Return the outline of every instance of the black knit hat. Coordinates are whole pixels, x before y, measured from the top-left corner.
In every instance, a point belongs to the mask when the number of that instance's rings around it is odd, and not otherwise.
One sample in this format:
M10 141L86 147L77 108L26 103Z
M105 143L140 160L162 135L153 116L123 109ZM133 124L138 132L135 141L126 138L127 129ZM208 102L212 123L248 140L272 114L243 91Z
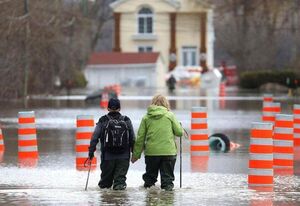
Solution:
M108 108L112 110L116 110L120 109L120 103L119 99L115 98L111 98L108 103Z

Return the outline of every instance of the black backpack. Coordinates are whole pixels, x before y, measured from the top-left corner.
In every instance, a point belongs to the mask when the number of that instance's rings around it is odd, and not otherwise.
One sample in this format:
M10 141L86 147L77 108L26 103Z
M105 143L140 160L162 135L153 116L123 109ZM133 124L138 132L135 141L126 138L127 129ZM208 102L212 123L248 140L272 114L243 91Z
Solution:
M108 115L106 115L108 119L109 119L105 128L104 137L104 150L113 153L117 154L121 154L125 152L128 147L129 149L129 130L127 125L125 121L124 122L125 117L123 116L122 116L118 119L114 119L112 118Z

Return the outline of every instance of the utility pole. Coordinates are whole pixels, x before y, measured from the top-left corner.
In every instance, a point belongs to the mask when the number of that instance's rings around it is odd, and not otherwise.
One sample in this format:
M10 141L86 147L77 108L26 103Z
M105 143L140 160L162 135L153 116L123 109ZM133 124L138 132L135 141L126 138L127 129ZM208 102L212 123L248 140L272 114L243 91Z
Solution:
M88 12L88 4L87 0L83 0L81 1L83 14L85 16L87 16Z
M26 15L28 12L28 0L24 0L24 14Z
M24 105L26 109L27 107L27 101L28 91L29 67L29 46L28 44L30 32L29 23L29 19L27 16L25 19L25 32L24 49L24 58L25 62L24 73L24 88L23 95ZM28 15L29 12L28 7L28 0L24 0L24 15Z

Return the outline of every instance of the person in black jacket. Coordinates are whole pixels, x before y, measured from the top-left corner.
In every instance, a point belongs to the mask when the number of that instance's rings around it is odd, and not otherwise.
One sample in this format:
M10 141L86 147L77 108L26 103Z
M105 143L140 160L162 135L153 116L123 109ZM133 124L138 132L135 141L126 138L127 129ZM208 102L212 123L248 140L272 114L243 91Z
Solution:
M173 94L175 89L176 81L177 83L176 79L172 73L171 75L167 81L167 83L168 89L170 94Z
M109 113L101 117L100 118L95 128L92 138L90 142L89 151L89 159L92 160L94 156L94 151L96 150L96 146L100 139L101 147L101 161L100 165L101 173L101 178L98 184L100 188L111 188L112 185L114 190L124 190L126 187L126 175L129 167L129 163L131 154L135 140L135 136L132 124L130 119L126 116L122 116L120 113L120 101L116 98L109 99L108 108ZM127 145L124 150L117 152L119 153L108 151L106 144L107 136L107 127L110 120L119 120L121 119L126 123L128 130L128 147Z

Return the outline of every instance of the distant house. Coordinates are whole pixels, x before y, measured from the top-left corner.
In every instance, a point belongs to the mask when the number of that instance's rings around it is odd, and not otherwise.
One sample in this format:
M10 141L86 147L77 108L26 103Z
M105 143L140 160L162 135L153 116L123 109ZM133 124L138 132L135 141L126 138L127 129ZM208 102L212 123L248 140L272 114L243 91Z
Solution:
M139 54L150 53L154 53L148 55L160 54L159 61L161 65L155 68L159 70L152 74L160 74L155 82L150 84L158 87L166 85L163 78L168 72L174 70L177 66L184 67L188 69L198 67L206 68L214 66L213 53L214 34L213 23L213 9L208 5L196 0L118 0L110 5L114 13L114 42L113 51L110 55L117 52L120 56L129 54L138 56ZM126 78L138 77L144 75L137 73L133 76L127 76L125 74L115 78L120 82L111 82L114 83L125 83ZM110 65L111 67L118 68L118 59L113 59ZM143 74L151 74L143 66ZM89 78L96 78L92 76L87 76L88 81L94 81ZM104 69L98 72L102 77ZM126 74L134 74L128 69ZM130 66L135 68L133 61ZM138 64L148 64L145 61ZM101 81L97 85L104 85ZM88 67L91 68L91 61ZM96 83L89 83L90 86ZM150 85L148 81L145 85ZM98 57L102 59L107 57ZM100 77L98 79L104 78Z
M163 58L166 62L166 67L170 70L174 69L177 65L184 66L207 66L214 67L213 56L213 44L214 40L213 17L213 9L208 5L196 0L118 0L111 4L114 14L115 25L114 32L114 51L119 52L160 52Z
M90 89L97 89L112 84L120 84L124 86L135 87L163 87L164 81L164 65L162 61L161 57L159 53L149 53L109 52L93 53L90 58L87 66L84 72L85 75L88 80L88 85L86 86Z

